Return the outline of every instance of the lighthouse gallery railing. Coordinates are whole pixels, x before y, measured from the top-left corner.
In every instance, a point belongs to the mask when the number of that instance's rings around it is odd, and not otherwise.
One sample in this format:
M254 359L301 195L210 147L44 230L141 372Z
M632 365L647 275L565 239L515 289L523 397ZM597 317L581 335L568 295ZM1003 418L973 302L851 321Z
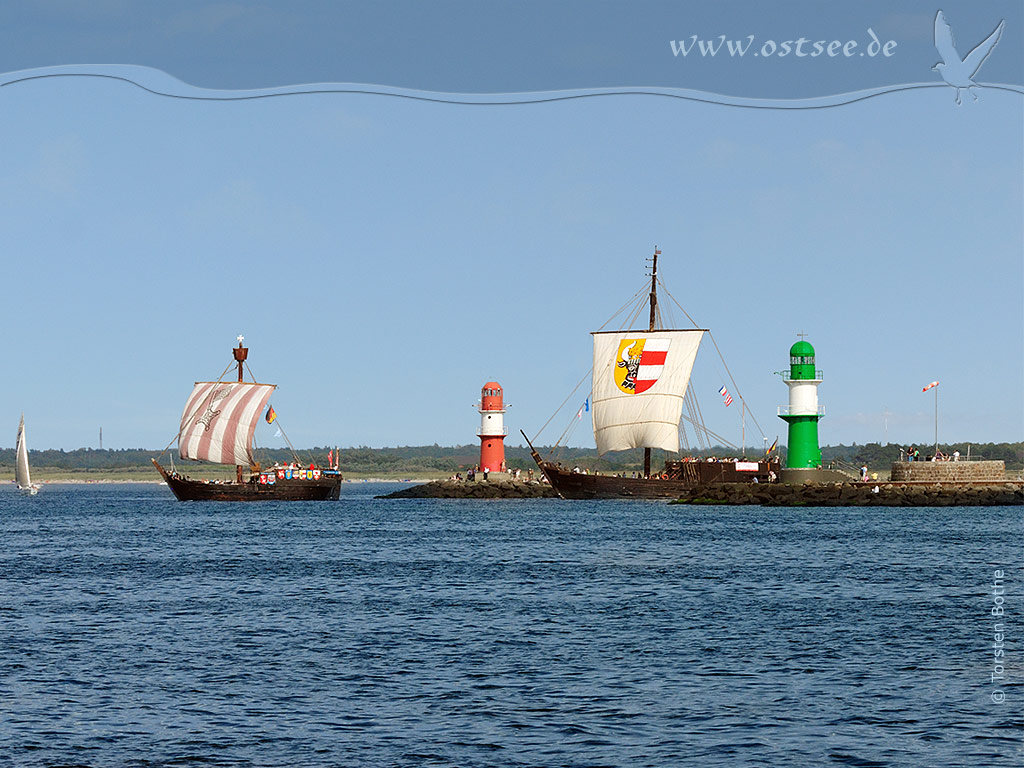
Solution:
M821 405L818 406L816 412L806 412L806 409L798 408L793 408L788 405L783 406L778 406L778 416L795 416L812 415L825 416L825 406Z

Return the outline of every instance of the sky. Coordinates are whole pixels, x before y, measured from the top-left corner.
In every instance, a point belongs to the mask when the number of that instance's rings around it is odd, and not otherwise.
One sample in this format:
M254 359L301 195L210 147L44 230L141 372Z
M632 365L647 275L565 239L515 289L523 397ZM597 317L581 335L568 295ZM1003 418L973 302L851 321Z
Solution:
M942 86L888 91L856 102L823 109L752 109L653 94L613 94L542 103L453 104L378 94L320 93L237 101L168 98L113 78L43 78L0 87L0 201L9 342L0 393L10 430L0 446L12 447L22 411L32 449L98 447L101 427L104 448L162 448L172 441L193 381L215 379L228 364L236 336L244 334L255 377L280 386L271 401L293 445L383 446L475 443L479 417L474 407L484 382L497 379L505 389L510 445L536 433L591 368L591 333L647 282L645 258L660 248L659 271L672 294L699 325L709 328L747 405L746 444L786 435L775 409L786 402L788 348L804 331L823 371L821 443L931 443L935 428L935 391L920 391L937 378L939 441L999 442L1024 439L1024 95L1009 89L980 88L957 105L954 92L926 68L917 81ZM734 385L712 344L704 343L691 380L709 428L738 444L742 428L739 403L725 409L716 390ZM992 31L1002 5L961 20L965 50ZM582 387L538 439L552 442L573 419L586 394ZM6 61L3 71L80 61ZM585 421L572 430L570 444L594 445ZM1008 26L998 46L1020 46L1021 25ZM263 424L256 439L272 448L283 443ZM59 7L50 16L55 41L65 32ZM46 18L25 21L37 38L46 37Z

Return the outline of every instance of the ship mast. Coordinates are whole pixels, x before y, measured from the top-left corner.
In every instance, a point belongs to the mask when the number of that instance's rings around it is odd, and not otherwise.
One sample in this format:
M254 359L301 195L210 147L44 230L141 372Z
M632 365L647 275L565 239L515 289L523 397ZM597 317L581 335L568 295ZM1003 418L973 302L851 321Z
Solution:
M237 363L237 382L243 383L243 366L247 356L248 349L243 346L244 336L240 335L237 337L238 347L233 349L233 354L234 358ZM243 477L243 467L240 465L236 465L236 480L241 485Z
M656 292L657 259L661 252L655 247L653 257L653 261L651 277L651 288L649 296L650 309L649 322L649 332L653 332L655 328L657 299ZM650 477L651 463L651 449L648 447L644 447L644 457L643 474L645 478Z

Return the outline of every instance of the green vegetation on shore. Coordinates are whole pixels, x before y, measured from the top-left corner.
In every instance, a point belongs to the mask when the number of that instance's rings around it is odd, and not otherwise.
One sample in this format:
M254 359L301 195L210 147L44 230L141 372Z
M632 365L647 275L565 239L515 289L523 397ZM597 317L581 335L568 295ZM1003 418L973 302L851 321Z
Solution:
M475 465L479 459L479 444L456 446L409 446L377 449L364 447L340 449L341 470L347 478L416 479L442 478ZM49 481L136 481L159 480L150 460L155 457L167 466L170 457L157 451L141 449L99 450L84 448L73 451L53 450L30 450L29 457L34 479ZM632 472L642 468L642 451L636 450L598 457L594 448L559 448L553 456L561 463L603 472ZM825 463L836 460L855 465L867 464L872 470L885 470L899 458L900 446L874 444L821 447ZM1024 470L1024 442L976 444L972 443L940 444L940 450L949 455L956 449L966 458L969 444L971 458L1005 461L1008 471ZM228 479L234 472L231 467L177 461L176 467L188 475ZM506 461L510 468L531 469L534 465L526 448L507 446ZM0 479L7 480L14 476L15 449L0 449ZM290 451L262 449L257 454L264 465L292 460ZM326 463L328 447L317 447L298 451L303 464L315 461L322 465ZM709 450L689 452L695 456L736 456L736 450L717 446ZM669 454L654 450L652 460L654 466L661 466ZM748 447L748 458L760 458L761 451ZM541 455L548 455L549 447L537 447ZM918 446L925 455L929 446Z

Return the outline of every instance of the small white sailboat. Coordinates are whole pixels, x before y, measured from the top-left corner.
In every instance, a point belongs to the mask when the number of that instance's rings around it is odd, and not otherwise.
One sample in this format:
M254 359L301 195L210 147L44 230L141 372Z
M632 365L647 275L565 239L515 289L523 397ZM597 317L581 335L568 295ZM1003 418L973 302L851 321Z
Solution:
M16 462L15 481L19 491L28 495L36 495L40 487L31 482L28 458L28 452L25 437L24 415L22 414L17 436L16 451Z

